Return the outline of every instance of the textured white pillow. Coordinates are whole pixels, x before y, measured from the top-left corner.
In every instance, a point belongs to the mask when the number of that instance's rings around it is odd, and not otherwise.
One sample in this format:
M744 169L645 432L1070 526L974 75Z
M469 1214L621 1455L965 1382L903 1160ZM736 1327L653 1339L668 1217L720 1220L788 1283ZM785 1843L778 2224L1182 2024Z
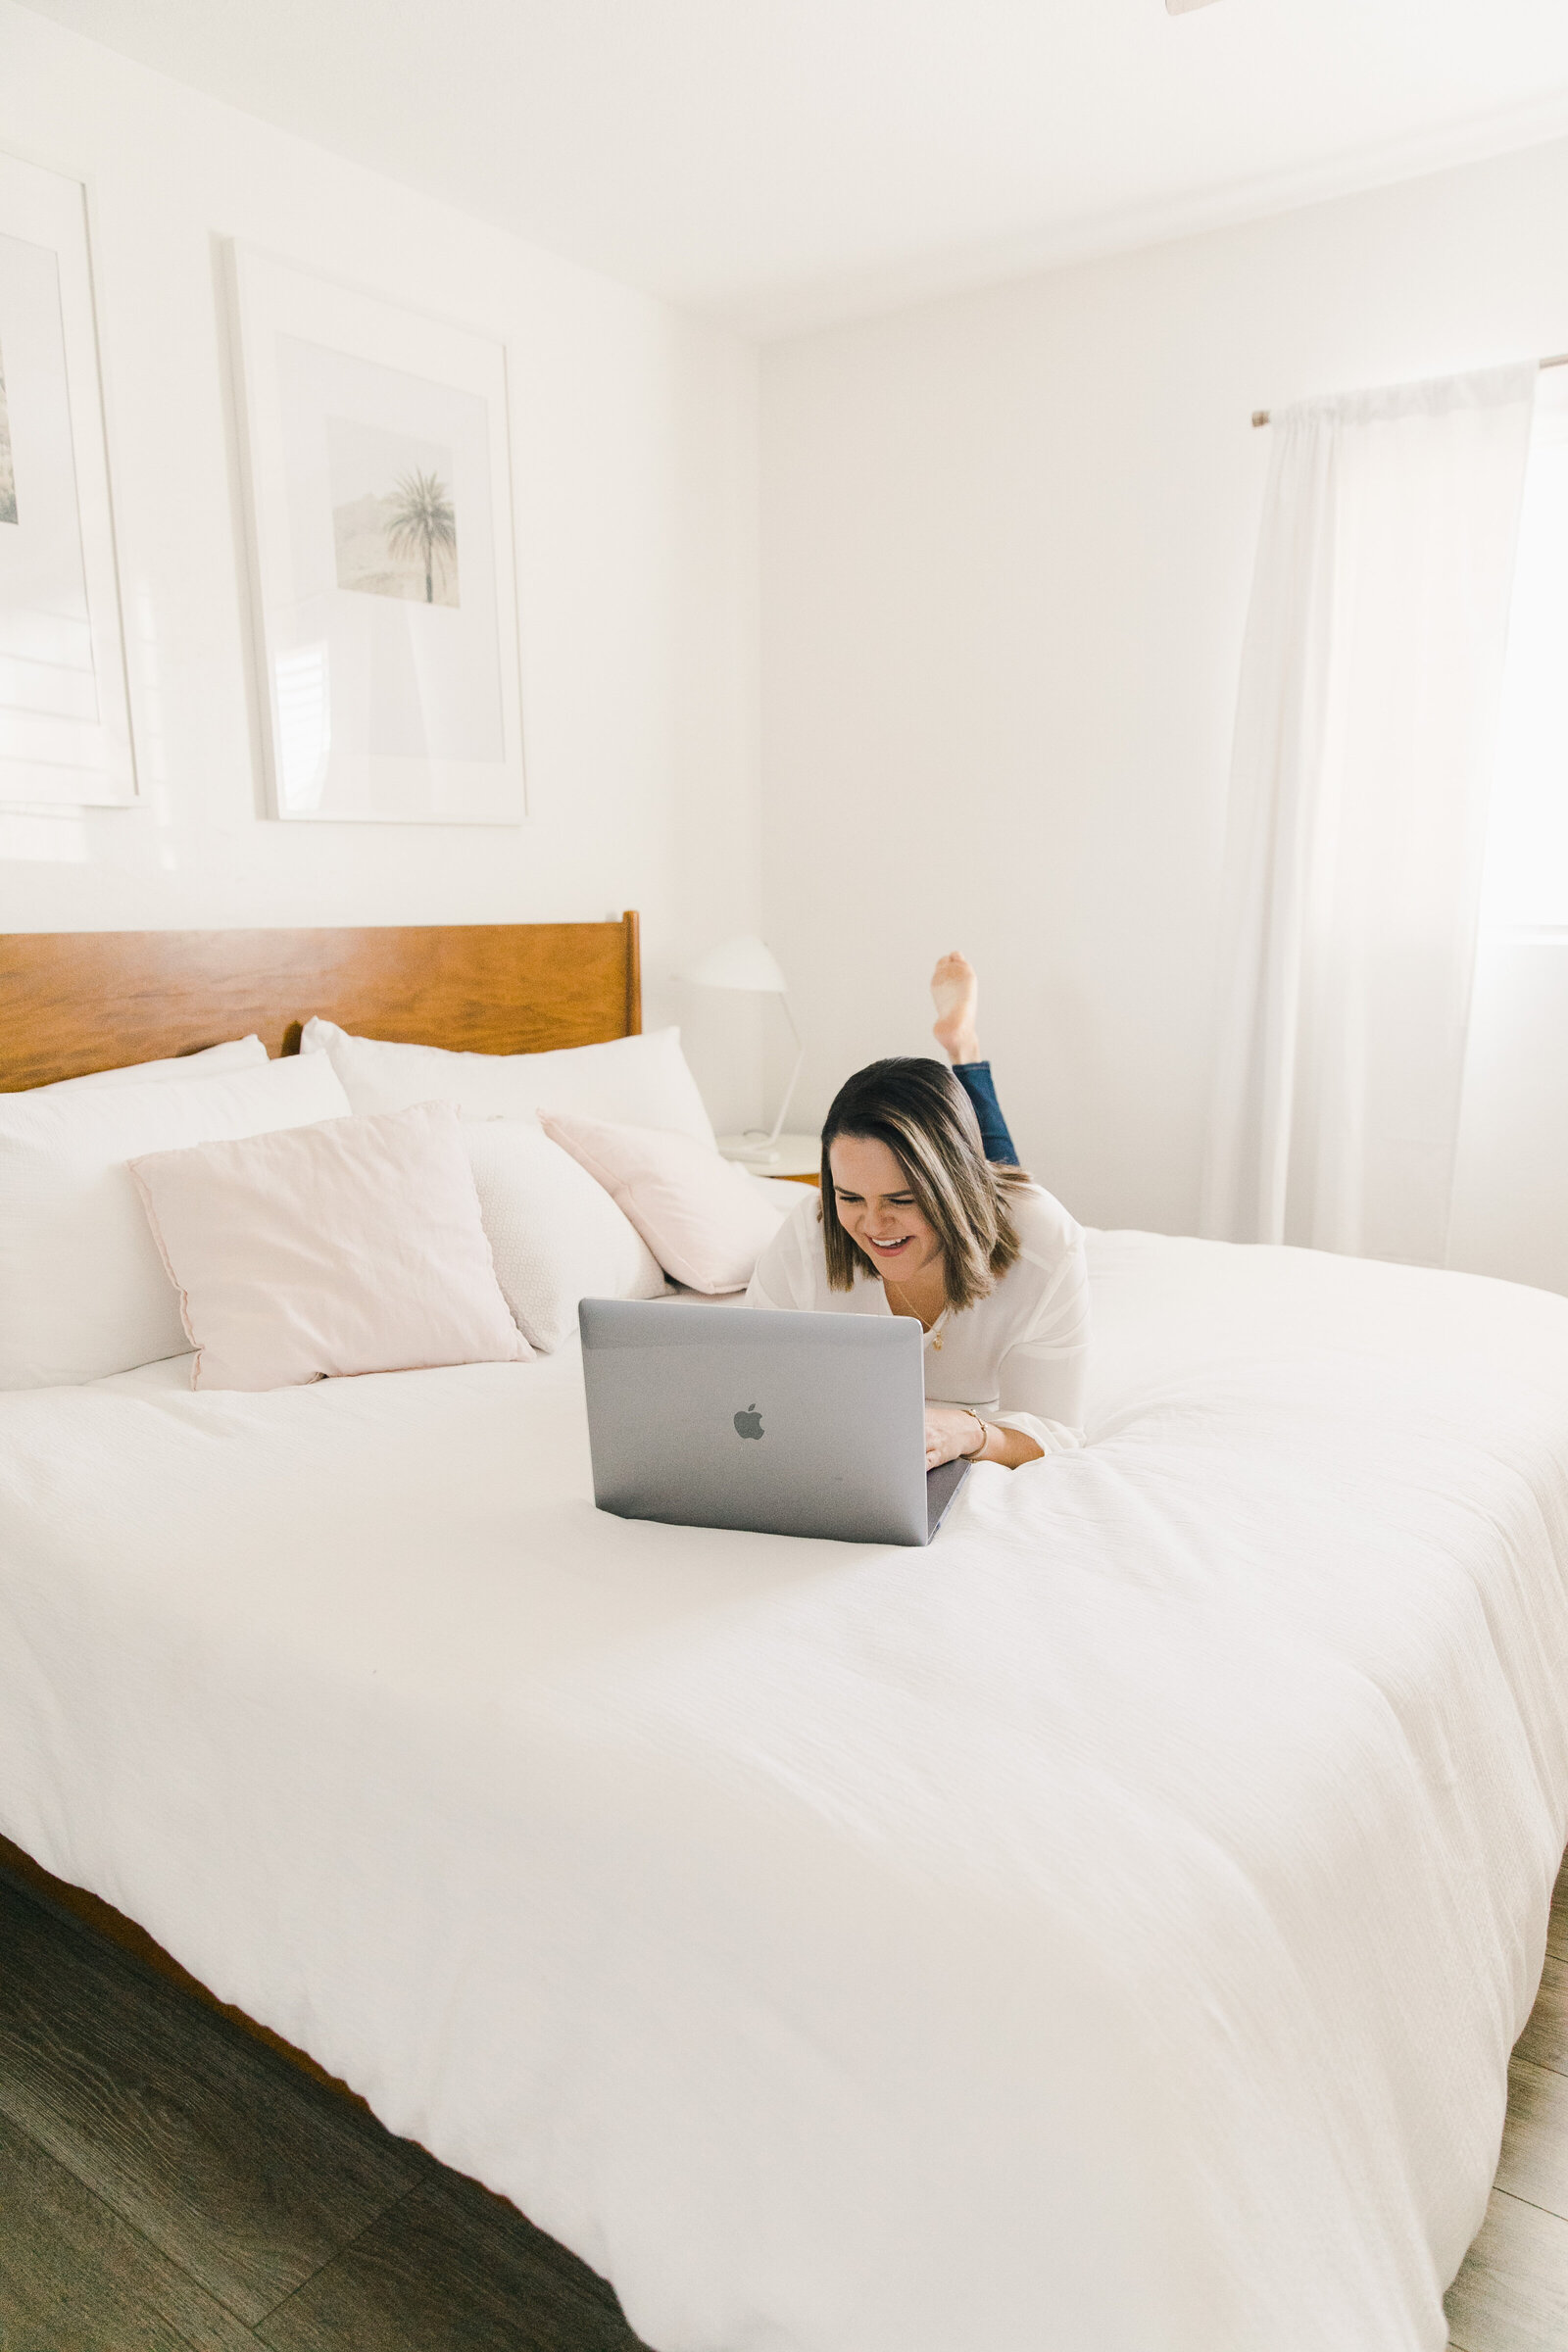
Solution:
M56 1096L64 1092L132 1084L181 1082L207 1078L228 1070L261 1066L268 1060L267 1049L254 1033L243 1040L228 1041L184 1055L114 1067L27 1091L31 1099Z
M264 1391L334 1377L479 1362L526 1360L532 1350L515 1326L498 1285L456 1112L447 1104L432 1102L398 1113L335 1119L293 1130L148 1154L130 1163L171 1276L178 1287L185 1330L197 1350L191 1384L198 1389Z
M126 1162L139 1153L346 1116L349 1104L329 1061L292 1057L182 1083L49 1089L0 1097L0 1389L77 1384L186 1351L177 1297L166 1273Z
M678 1134L606 1122L546 1110L540 1123L604 1188L643 1237L663 1269L680 1284L699 1293L717 1294L745 1289L760 1257L793 1205L756 1183L747 1171Z
M465 1119L527 1118L544 1105L598 1118L675 1131L715 1148L713 1130L673 1028L590 1046L539 1054L498 1055L390 1043L352 1035L316 1017L304 1026L301 1054L328 1054L357 1114L379 1113L430 1100L451 1101Z
M521 1332L542 1352L553 1352L575 1330L580 1298L647 1298L664 1295L664 1275L644 1241L601 1185L530 1118L466 1122L462 1129L501 1289Z

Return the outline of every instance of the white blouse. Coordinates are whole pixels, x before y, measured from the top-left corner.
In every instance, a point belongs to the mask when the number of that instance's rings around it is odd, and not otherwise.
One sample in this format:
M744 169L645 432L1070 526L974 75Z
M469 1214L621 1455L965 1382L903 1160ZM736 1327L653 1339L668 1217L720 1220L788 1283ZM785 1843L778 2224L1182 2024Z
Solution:
M1031 1436L1047 1452L1081 1446L1089 1326L1089 1286L1083 1234L1058 1201L1038 1187L1013 1192L1010 1202L1023 1250L992 1293L959 1313L946 1309L925 1340L925 1395L931 1403L962 1405ZM861 1267L850 1293L828 1288L817 1193L808 1190L759 1260L745 1302L752 1307L891 1315L881 1279Z

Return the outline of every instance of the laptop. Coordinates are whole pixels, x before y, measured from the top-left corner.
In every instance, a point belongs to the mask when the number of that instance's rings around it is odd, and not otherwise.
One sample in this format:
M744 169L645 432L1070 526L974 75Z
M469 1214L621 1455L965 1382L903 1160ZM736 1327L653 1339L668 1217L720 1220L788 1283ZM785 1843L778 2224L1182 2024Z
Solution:
M962 1459L925 1470L922 1333L912 1318L760 1310L671 1301L584 1299L579 1314L596 1504L610 1513L673 1523L888 1544L924 1545L934 1537L970 1466Z

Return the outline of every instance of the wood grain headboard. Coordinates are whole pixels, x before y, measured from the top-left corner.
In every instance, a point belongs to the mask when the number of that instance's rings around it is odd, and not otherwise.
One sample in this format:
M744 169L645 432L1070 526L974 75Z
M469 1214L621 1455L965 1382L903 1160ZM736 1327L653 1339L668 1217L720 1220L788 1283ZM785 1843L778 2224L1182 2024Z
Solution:
M297 1051L300 1023L315 1014L366 1035L462 1050L514 1054L600 1042L642 1030L638 915L629 910L619 922L390 928L0 935L0 1092L24 1089L104 1068L179 1054L256 1031L273 1054Z

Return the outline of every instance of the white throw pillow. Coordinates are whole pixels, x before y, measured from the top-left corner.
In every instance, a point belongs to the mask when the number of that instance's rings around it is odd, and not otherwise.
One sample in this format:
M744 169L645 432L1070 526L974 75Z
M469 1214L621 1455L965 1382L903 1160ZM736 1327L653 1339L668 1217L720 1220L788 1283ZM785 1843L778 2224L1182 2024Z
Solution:
M131 1084L180 1082L204 1079L228 1070L261 1066L268 1060L267 1049L254 1033L245 1039L225 1042L183 1055L108 1068L27 1091L31 1100L66 1092Z
M301 1052L328 1054L357 1114L379 1113L430 1100L451 1101L465 1119L527 1118L544 1105L598 1118L679 1132L716 1149L714 1135L674 1027L590 1046L537 1054L498 1055L390 1043L353 1035L315 1017L305 1024Z
M196 1350L193 1388L258 1392L338 1377L467 1363L526 1360L532 1351L516 1328L498 1284L457 1116L449 1104L430 1102L397 1113L350 1118L141 1156L130 1164L171 1277L177 1286L185 1330Z
M552 1353L575 1330L580 1298L649 1298L664 1295L664 1276L648 1247L608 1193L531 1118L466 1122L462 1129L501 1289L520 1330L538 1350Z
M540 1113L542 1127L598 1181L640 1233L664 1270L678 1283L699 1293L717 1294L746 1289L760 1256L795 1203L757 1184L747 1171L678 1134L606 1122L547 1110Z
M166 1273L126 1162L140 1153L347 1116L349 1104L329 1061L292 1057L182 1083L50 1089L0 1097L0 1389L80 1383L186 1351L176 1294Z

